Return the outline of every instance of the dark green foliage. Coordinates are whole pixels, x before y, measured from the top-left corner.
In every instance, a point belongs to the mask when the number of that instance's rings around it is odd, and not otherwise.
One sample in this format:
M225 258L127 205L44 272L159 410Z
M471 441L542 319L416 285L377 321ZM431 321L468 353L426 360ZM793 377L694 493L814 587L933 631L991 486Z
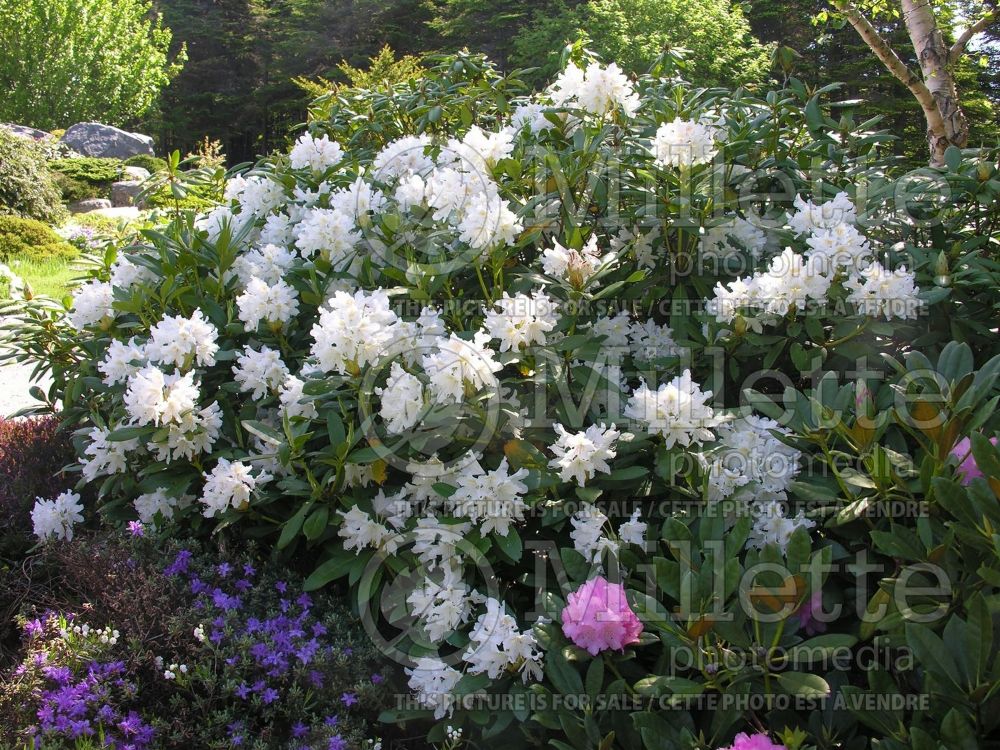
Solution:
M27 258L40 259L59 256L71 257L76 253L72 246L64 240L43 222L12 216L0 216L0 261L7 261L13 258Z
M109 184L121 178L122 174L122 163L120 159L83 157L68 158L55 160L49 163L51 169L75 179L79 179L94 184Z
M124 166L131 166L145 169L152 174L162 171L166 168L167 164L164 159L146 154L140 154L128 158L122 162Z
M54 173L64 201L68 203L91 198L107 197L112 183L122 178L122 162L117 159L82 157L73 157L49 161L49 167Z
M59 190L47 166L44 151L33 142L13 134L0 126L0 213L42 220L52 220L60 218L63 213Z

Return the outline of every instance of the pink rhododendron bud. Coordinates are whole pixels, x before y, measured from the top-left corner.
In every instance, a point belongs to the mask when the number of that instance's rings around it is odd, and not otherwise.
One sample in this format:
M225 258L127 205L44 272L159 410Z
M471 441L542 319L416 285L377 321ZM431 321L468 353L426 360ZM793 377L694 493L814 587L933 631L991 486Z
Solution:
M773 743L767 735L762 733L751 735L744 733L740 733L735 737L732 745L725 748L720 748L720 750L785 750L785 746Z
M949 454L956 457L960 462L956 468L956 472L962 485L969 485L974 479L984 477L983 472L979 468L972 453L971 439L967 437L957 443ZM997 438L994 437L989 440L993 445L997 445Z
M563 632L578 646L585 649L592 655L611 649L621 650L627 645L638 642L643 626L628 604L624 589L620 584L609 583L604 577L597 577L586 582L575 592L569 595L567 606L562 613Z
M799 620L800 628L809 636L824 632L828 629L826 623L816 617L822 610L822 591L815 591L808 600L801 605L797 613Z

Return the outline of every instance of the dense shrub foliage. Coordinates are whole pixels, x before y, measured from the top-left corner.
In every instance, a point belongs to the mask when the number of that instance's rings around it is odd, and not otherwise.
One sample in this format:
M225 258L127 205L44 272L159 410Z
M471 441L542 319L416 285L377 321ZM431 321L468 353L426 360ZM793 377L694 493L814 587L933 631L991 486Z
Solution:
M812 92L797 81L764 95L689 87L651 75L630 80L613 65L578 58L535 97L476 57L441 58L425 77L381 91L339 90L314 104L312 124L287 154L267 158L228 181L222 205L197 217L183 211L133 245L101 253L67 310L43 301L25 306L18 348L49 367L79 448L81 487L96 487L100 500L87 504L71 489L35 504L33 528L42 539L67 536L84 515L257 540L283 560L308 562L307 590L346 584L366 634L405 669L412 695L382 717L406 725L429 720L429 739L445 744L450 726L495 747L628 748L972 747L997 729L998 663L992 607L1000 577L994 531L999 521L997 244L984 230L995 226L999 182L993 155L950 149L946 167L902 175L881 154L889 135L838 113L832 87Z
M117 159L81 157L70 157L49 161L49 167L55 174L56 182L61 192L64 201L70 202L99 197L108 197L112 183L122 178L122 161Z
M122 163L126 166L130 166L139 167L147 170L152 174L162 171L166 169L167 163L164 159L146 154L140 154L128 158Z
M47 167L45 151L33 142L13 134L5 128L0 128L0 214L5 214L41 220L51 220L59 218L63 212L60 200L60 194Z
M148 542L138 535L130 542L119 539L87 540L58 545L32 560L27 572L0 574L0 591L19 601L22 647L17 666L4 666L6 690L0 694L0 744L39 738L45 748L72 746L76 737L117 748L276 748L335 746L360 747L375 728L370 726L385 703L395 672L382 662L360 628L350 625L348 611L331 597L302 594L300 577L250 556L206 552Z
M28 258L39 259L62 256L73 256L77 251L48 225L40 221L12 216L0 216L0 260L8 261L14 258Z

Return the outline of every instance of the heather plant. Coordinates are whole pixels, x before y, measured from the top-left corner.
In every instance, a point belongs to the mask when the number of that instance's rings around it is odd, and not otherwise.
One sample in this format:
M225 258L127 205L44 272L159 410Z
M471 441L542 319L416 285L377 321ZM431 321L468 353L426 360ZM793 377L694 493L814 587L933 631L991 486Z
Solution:
M66 309L41 301L22 308L17 358L42 360L79 446L80 487L98 487L97 503L79 503L71 488L36 505L35 532L47 542L69 535L76 514L255 539L288 565L306 565L305 590L344 586L372 644L404 668L410 692L381 716L440 744L462 740L518 749L528 743L563 748L970 747L996 730L997 663L991 604L1000 575L996 548L1000 355L987 317L997 276L995 243L972 228L990 226L991 154L950 150L947 165L897 179L881 150L890 135L838 114L832 86L812 92L799 83L765 94L692 88L653 72L634 79L576 49L553 84L532 96L480 59L463 54L387 91L339 90L315 104L311 126L290 149L229 177L220 206L199 215L176 208L169 223L97 258ZM223 609L234 592L198 576L204 607Z

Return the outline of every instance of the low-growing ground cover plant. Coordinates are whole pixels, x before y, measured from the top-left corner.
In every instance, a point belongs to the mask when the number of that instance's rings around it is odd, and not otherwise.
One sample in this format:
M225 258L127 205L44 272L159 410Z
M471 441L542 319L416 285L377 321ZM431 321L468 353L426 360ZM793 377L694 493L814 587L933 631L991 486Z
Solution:
M1000 453L995 446L1000 358L996 335L997 246L982 230L997 222L995 154L950 150L946 167L897 176L879 150L890 136L838 112L832 87L812 92L796 81L767 95L690 88L654 72L635 81L577 49L555 83L535 96L479 59L462 54L386 91L336 91L315 103L311 125L287 154L271 156L228 180L222 204L201 216L175 206L172 222L98 258L66 310L41 301L21 311L21 356L48 364L80 457L80 487L94 487L99 500L84 505L71 488L35 504L33 528L43 541L66 536L81 522L176 524L192 535L257 540L287 564L308 563L305 590L346 585L357 617L375 646L405 669L409 689L382 718L444 745L457 739L509 748L905 748L972 747L996 731L999 670L993 635L1000 562L993 531L1000 522Z
M21 604L22 649L16 666L5 666L4 692L0 693L0 742L36 743L43 747L72 747L78 738L114 748L315 748L364 746L390 693L396 667L385 663L356 625L350 624L346 608L329 596L302 593L300 576L249 555L220 554L143 539L156 531L135 523L128 532L132 540L91 538L60 544L32 560L27 572L9 572L0 577L0 589L17 596Z

